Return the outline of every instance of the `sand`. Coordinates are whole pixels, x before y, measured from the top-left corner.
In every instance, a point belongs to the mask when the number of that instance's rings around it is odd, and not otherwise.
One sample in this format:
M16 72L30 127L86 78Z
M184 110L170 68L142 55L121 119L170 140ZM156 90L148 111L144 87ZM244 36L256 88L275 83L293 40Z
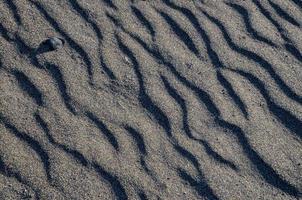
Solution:
M302 199L302 6L301 0L191 0L89 0L1 0L0 5L0 199L172 199ZM64 47L54 50L49 48L45 40L50 37L59 37L65 41Z

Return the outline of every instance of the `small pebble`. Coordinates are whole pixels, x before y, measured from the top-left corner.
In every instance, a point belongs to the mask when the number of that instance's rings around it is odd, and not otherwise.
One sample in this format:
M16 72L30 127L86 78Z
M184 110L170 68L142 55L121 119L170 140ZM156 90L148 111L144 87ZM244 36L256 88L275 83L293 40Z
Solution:
M53 38L49 38L48 41L49 44L52 49L55 50L59 49L63 47L65 42L63 39L56 37L51 37Z

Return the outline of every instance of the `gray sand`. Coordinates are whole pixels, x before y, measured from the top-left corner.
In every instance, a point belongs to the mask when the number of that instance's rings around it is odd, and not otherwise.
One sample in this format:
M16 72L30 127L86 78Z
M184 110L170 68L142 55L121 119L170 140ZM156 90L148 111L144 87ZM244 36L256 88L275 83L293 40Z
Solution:
M1 0L0 5L0 199L196 199L298 199L302 197L302 33L302 6L300 0L205 0L201 1L171 0L152 1L126 0L21 0ZM66 43L56 50L42 42L51 37L62 38Z

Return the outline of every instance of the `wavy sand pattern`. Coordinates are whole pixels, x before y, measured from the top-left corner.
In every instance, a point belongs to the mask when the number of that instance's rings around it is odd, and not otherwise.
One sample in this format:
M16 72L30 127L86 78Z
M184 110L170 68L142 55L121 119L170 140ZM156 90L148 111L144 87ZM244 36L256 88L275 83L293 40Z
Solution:
M162 0L149 1L137 0L59 0L1 0L0 6L0 199L230 199L302 199L302 4L300 0L198 0L194 1ZM45 38L55 36L65 39L65 46L59 50L47 51L40 44Z

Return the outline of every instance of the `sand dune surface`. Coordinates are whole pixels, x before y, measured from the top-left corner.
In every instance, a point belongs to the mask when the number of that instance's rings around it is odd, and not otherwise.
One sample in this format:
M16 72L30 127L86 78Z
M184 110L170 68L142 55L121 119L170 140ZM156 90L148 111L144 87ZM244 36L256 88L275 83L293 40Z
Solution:
M0 0L0 199L180 199L302 199L302 5L300 0L104 0ZM48 38L62 38L63 43L51 49Z

